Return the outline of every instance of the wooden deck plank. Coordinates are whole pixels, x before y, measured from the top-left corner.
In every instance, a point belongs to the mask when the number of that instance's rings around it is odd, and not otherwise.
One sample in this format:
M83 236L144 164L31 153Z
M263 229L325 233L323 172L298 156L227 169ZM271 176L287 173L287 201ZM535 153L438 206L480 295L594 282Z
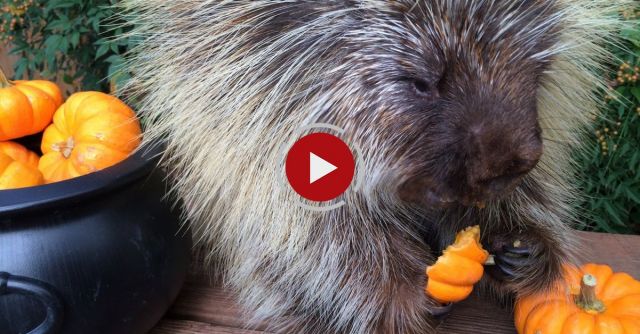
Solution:
M241 328L247 324L243 321L243 313L235 302L232 294L224 290L220 287L207 285L207 281L199 278L191 279L185 284L180 296L169 311L168 316L172 318L199 321L205 322L211 324Z
M177 334L240 334L264 333L259 330L265 326L260 326L254 331L244 330L246 315L234 301L233 295L219 287L211 285L209 280L203 274L194 274L189 279L179 297L164 319L151 333L156 334L172 333ZM514 334L512 313L476 296L472 297L463 302L456 304L452 312L438 329L438 333L457 334L477 333L482 334ZM575 233L580 240L583 252L581 259L585 262L607 263L616 271L624 271L640 279L640 236L630 236L580 232Z
M155 328L148 334L263 334L267 332L249 330L231 327L216 326L200 322L184 320L169 320L165 319Z

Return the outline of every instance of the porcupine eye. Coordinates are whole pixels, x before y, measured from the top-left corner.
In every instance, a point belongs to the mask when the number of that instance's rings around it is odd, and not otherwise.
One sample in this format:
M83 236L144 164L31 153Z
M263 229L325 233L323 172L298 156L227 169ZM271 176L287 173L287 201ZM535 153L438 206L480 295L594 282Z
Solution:
M411 82L413 89L418 97L429 100L433 100L439 97L439 91L437 85L431 84L424 80L420 79L412 78Z
M413 84L414 88L418 94L428 94L430 93L430 89L429 85L425 81L418 79L413 79Z

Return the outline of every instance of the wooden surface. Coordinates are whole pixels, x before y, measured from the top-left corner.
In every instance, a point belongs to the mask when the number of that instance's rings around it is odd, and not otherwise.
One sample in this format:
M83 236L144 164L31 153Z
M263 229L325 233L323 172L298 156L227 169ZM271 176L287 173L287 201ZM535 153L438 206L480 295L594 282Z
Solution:
M266 333L259 328L252 330L241 329L246 325L243 319L247 316L235 303L231 294L218 287L210 285L208 278L200 274L193 274L189 278L176 302L163 319L150 334L257 334ZM480 334L515 334L511 313L507 310L500 308L473 295L466 301L456 304L453 311L439 328L438 333L459 334L475 333ZM583 243L582 249L586 252L583 259L586 262L607 263L616 271L624 271L640 279L640 236L631 236L576 232Z
M13 65L16 60L16 56L11 56L7 53L9 53L8 47L1 43L0 44L0 68L4 70L5 74L9 77L13 77Z

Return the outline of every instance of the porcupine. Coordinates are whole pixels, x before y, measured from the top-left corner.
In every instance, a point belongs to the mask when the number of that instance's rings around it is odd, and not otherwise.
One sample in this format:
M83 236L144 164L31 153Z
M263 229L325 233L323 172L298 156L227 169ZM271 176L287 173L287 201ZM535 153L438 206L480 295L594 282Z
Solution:
M482 280L485 289L499 296L540 290L557 277L561 264L571 260L575 243L568 227L575 217L571 204L577 195L570 156L598 109L597 91L604 86L601 69L611 57L605 48L621 24L616 13L632 1L585 0L509 1L488 0L306 1L125 0L123 7L136 18L134 36L142 39L128 65L134 76L129 89L135 88L147 126L145 140L165 139L167 147L163 162L172 175L173 190L184 203L185 214L197 244L205 247L208 263L216 262L222 277L256 321L269 320L273 330L289 333L431 333L435 323L432 316L442 306L424 294L426 268L460 228L480 223L483 242L496 257L497 266ZM357 172L363 183L342 195L345 205L335 210L316 212L298 205L300 197L282 181L283 147L297 137L301 126L327 122L345 130L341 138L360 148Z

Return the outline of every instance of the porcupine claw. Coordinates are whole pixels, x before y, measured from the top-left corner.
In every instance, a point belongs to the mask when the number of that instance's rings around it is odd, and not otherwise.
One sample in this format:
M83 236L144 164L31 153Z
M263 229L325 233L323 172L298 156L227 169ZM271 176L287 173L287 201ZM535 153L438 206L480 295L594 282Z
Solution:
M527 266L531 264L531 250L529 246L524 245L520 242L517 242L512 245L504 245L501 252L494 254L494 258L495 266L493 266L487 270L492 277L502 280L511 280L518 276L518 269Z
M430 310L430 315L434 318L438 320L443 320L451 311L453 307L453 303L449 303L438 307L435 307Z

